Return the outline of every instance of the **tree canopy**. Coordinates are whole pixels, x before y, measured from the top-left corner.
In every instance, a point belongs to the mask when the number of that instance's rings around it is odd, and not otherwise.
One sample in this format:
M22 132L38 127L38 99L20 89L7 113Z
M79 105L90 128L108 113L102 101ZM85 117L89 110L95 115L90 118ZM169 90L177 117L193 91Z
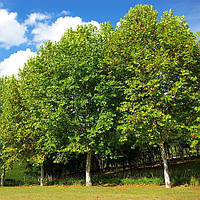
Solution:
M2 80L0 101L1 109L1 145L1 158L6 157L14 159L27 159L42 166L44 161L50 157L56 162L67 162L71 156L81 154L86 155L86 185L92 185L90 174L91 162L91 155L98 154L102 157L114 157L114 153L121 143L130 138L134 145L145 145L160 146L164 168L164 174L166 187L170 187L170 181L165 149L165 144L173 144L177 141L189 142L194 149L199 149L200 95L199 85L200 79L200 50L196 35L190 31L189 27L183 17L174 16L173 11L164 12L162 17L158 20L158 12L149 5L138 5L131 9L114 29L110 23L102 23L99 29L92 25L79 26L74 30L68 28L59 42L52 42L48 41L41 47L36 56L28 60L23 69L19 74L19 78L10 77Z

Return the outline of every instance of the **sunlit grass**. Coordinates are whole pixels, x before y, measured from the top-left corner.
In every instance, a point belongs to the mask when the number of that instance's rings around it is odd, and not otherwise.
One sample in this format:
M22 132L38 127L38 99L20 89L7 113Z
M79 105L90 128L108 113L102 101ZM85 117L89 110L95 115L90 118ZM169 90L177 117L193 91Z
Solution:
M135 185L131 186L121 186L111 187L95 186L91 187L77 186L50 186L42 187L36 186L30 187L32 186L22 187L10 187L0 188L0 200L77 200L81 199L88 200L196 200L200 199L200 187L175 187L171 189L167 189L163 186L140 186Z

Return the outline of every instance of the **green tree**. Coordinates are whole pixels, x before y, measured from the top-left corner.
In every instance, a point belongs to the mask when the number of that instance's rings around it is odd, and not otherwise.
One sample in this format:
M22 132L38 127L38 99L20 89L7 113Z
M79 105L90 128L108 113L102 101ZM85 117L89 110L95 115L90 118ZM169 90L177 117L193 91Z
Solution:
M22 151L23 153L22 146L23 142L21 138L21 137L16 133L22 129L22 126L20 125L22 118L21 112L23 108L18 89L18 81L13 77L6 77L8 78L3 78L1 84L1 115L0 128L1 132L0 136L1 142L1 150L2 170L3 172L1 178L1 185L3 185L5 175L5 171L12 167L13 164L20 158L22 158Z
M29 59L25 65L23 71L19 72L20 81L20 85L19 90L24 104L26 108L23 113L24 119L24 130L28 138L31 142L31 146L28 147L29 151L29 161L33 162L35 166L36 165L41 165L41 174L40 185L43 186L44 184L44 162L50 155L56 151L56 146L55 135L52 135L53 131L49 125L52 119L52 115L51 110L54 110L54 105L53 105L55 98L48 97L50 85L54 80L52 76L51 65L51 60L53 56L51 49L55 46L50 42L48 42L41 47L37 55L33 58ZM55 126L57 119L54 118L55 122L52 122Z
M199 106L199 54L195 35L190 31L188 26L182 17L174 16L172 11L164 12L160 20L157 19L157 11L153 10L153 7L148 5L138 5L130 10L117 28L110 54L112 56L109 60L110 64L119 75L120 67L122 71L126 76L124 83L121 87L125 96L124 102L121 105L120 109L123 114L120 127L123 133L133 134L138 137L140 141L144 143L147 141L151 144L160 146L164 167L164 174L166 187L170 188L170 180L168 170L167 160L164 146L166 141L170 138L172 140L178 137L190 137L192 129L198 130L192 125L198 116L198 111L194 108Z
M116 108L111 101L112 95L109 91L102 75L103 68L102 61L104 57L105 44L106 44L108 36L112 30L112 26L109 24L103 24L100 30L92 26L80 26L75 31L69 30L67 31L59 43L61 49L65 58L62 64L63 71L59 70L63 80L60 80L63 84L65 92L64 97L59 99L67 99L68 105L67 109L64 111L69 113L71 123L70 124L71 128L69 129L67 138L68 142L68 146L64 145L61 151L81 153L86 153L86 186L92 185L90 176L91 160L92 153L107 155L110 153L109 146L114 140L113 135L117 138L114 132L114 119L116 116Z
M28 123L34 130L34 133L40 134L42 140L39 140L43 146L43 150L39 147L38 152L45 154L56 152L55 161L67 160L70 154L77 153L86 154L86 186L92 185L90 176L91 158L92 153L101 153L107 156L110 152L108 146L112 144L114 140L114 119L116 116L116 107L112 102L112 95L102 76L102 61L104 56L105 44L109 35L113 28L110 24L103 24L100 30L93 26L80 26L74 31L71 29L67 30L60 42L56 43L47 42L40 50L37 56L28 61L20 76L21 82L21 89L22 96L28 110L26 115L31 117ZM37 143L35 149L40 145Z

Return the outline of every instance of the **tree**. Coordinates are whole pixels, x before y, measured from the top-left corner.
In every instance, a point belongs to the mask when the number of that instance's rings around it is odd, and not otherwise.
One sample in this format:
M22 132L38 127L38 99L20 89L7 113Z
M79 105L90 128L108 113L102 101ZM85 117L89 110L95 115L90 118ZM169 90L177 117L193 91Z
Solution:
M190 31L188 26L182 17L174 16L172 11L163 13L161 20L157 20L157 11L153 10L153 7L148 5L138 5L130 10L117 28L114 38L113 45L110 49L109 65L113 67L115 76L119 76L120 67L126 77L121 87L125 97L124 101L121 105L120 109L123 116L121 122L120 128L124 133L133 134L138 137L140 141L144 143L147 141L151 144L160 146L164 167L164 173L165 183L167 188L171 187L165 150L164 146L168 139L174 139L179 136L182 137L189 137L188 133L193 121L197 118L198 114L194 106L199 103L199 91L198 87L199 79L199 54L195 35Z
M22 118L21 112L23 108L18 89L18 81L13 77L9 77L1 79L1 115L0 128L1 132L0 136L1 140L1 150L2 170L3 172L1 176L1 184L3 187L4 183L5 175L5 171L12 167L13 164L19 160L19 158L22 158L23 153L22 142L23 144L22 138L16 133L21 130L22 130L22 126L20 124L23 117ZM24 155L26 154L24 151Z
M50 42L48 42L41 47L36 57L29 59L25 65L23 71L19 72L20 84L19 90L24 104L26 108L23 113L24 117L24 128L29 140L31 141L31 145L28 147L29 153L29 161L36 165L40 165L41 169L41 173L40 184L42 187L44 184L44 161L53 153L55 153L56 145L55 137L52 136L53 130L49 126L51 121L50 110L54 110L53 103L49 103L55 100L48 97L48 90L50 85L52 81L52 75L49 69L51 65L51 59L54 54L50 54L51 49L54 45ZM57 119L55 119L55 123L53 122L55 125Z
M111 97L105 87L105 81L102 76L102 61L104 56L105 44L107 40L106 36L110 34L112 28L110 24L103 24L100 30L93 26L80 26L74 31L68 29L59 43L60 50L62 50L64 59L62 65L62 70L58 70L62 79L59 80L63 83L65 93L61 99L65 99L67 103L67 108L64 109L70 117L70 130L68 127L68 134L67 138L68 142L68 146L64 145L61 151L81 153L86 155L86 186L92 185L90 174L91 162L91 157L93 153L101 153L105 155L110 153L108 146L112 143L112 139L114 135L113 127L115 115L116 117L114 106L109 102Z
M41 139L39 140L43 147L38 149L38 153L48 155L48 153L56 152L55 161L67 160L70 154L76 153L86 154L86 186L92 185L90 176L91 158L92 153L101 153L105 155L110 153L108 145L113 143L114 130L113 123L116 113L116 108L111 101L113 94L110 94L104 80L101 75L103 66L102 62L104 54L104 45L107 40L107 36L112 30L111 24L103 24L100 30L91 25L87 26L80 26L75 30L70 29L66 31L60 42L56 43L47 42L35 58L30 59L24 68L20 76L21 82L20 90L27 109L28 109L26 116L30 116L27 125L35 130L31 133L35 135L40 134ZM39 144L35 142L37 150Z

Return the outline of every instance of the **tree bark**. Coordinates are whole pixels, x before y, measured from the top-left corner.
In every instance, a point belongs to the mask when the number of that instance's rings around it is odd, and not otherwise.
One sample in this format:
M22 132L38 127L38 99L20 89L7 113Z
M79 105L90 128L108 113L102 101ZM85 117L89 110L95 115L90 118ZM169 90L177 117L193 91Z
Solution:
M1 186L3 187L5 184L5 168L3 166L1 177Z
M91 177L91 172L90 174L91 168L91 159L92 151L90 151L87 153L86 164L86 186L92 186Z
M163 162L164 175L165 183L166 188L171 188L171 184L169 174L168 165L167 160L166 153L164 145L164 142L162 138L160 140L160 144L161 154Z
M44 165L45 164L41 163L41 173L40 182L40 186L44 186Z

